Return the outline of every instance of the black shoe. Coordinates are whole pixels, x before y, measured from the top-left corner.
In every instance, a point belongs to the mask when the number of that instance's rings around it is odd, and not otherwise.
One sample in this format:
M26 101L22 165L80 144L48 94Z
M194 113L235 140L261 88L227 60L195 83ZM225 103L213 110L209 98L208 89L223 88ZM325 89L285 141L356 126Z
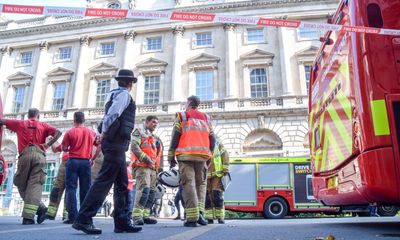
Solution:
M32 219L23 218L22 224L25 225L30 225L35 224L35 221Z
M146 224L157 224L157 220L155 218L149 217L147 217L143 219L143 222Z
M218 221L219 224L225 224L225 220L223 218L219 218Z
M63 220L63 224L72 224L75 223L71 220L68 220L68 219L64 221Z
M197 227L197 223L195 222L185 222L184 225L186 227Z
M208 224L213 224L214 222L214 220L212 219L208 219Z
M55 220L55 217L51 216L46 214L46 217L44 217L48 220ZM63 220L64 220L64 219L63 218Z
M197 222L199 224L204 226L208 224L208 222L204 217L204 216L200 214L199 217L199 218Z
M102 232L102 230L98 228L97 228L92 224L84 224L76 222L74 224L73 222L72 228L77 229L75 230L80 230L87 234L101 234Z
M181 219L180 216L178 216L173 219L174 220L180 220Z
M136 225L144 225L144 223L143 219L137 218L133 218L133 224Z
M37 218L36 220L38 224L39 224L43 223L46 218L46 216L47 208L43 206L39 206L38 210L37 211Z
M129 233L133 233L140 232L142 229L142 227L137 227L130 222L129 222L127 226L120 228L118 227L117 229L115 226L114 231L116 233L125 233L123 232Z

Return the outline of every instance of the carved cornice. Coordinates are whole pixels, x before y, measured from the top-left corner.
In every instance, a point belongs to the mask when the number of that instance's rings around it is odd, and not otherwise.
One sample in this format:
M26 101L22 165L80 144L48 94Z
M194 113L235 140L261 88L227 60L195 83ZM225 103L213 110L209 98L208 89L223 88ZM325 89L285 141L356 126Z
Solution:
M90 44L91 40L91 39L90 37L86 35L87 36L84 36L80 37L79 42L80 40L80 44L84 46L88 46Z
M11 55L11 54L13 50L14 49L8 46L3 46L5 47L1 47L0 50L1 54L4 55Z
M125 32L124 33L124 39L128 41L132 41L131 40L133 41L137 35L137 33L133 30L129 30Z
M173 27L172 28L172 32L174 35L178 35L183 36L184 32L185 32L185 28L181 25L177 25Z

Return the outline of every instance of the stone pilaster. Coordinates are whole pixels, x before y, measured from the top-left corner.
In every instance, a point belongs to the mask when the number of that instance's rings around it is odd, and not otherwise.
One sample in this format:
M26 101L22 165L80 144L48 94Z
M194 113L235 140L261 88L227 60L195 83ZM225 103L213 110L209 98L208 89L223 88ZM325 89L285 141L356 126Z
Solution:
M294 91L293 86L293 78L291 68L291 57L288 51L292 48L293 41L289 41L290 34L289 31L293 31L294 30L289 30L285 28L280 28L278 29L279 37L279 49L280 53L281 69L282 85L283 95L293 95Z
M85 78L85 73L87 70L88 47L90 43L91 39L89 36L83 36L79 39L80 43L80 50L78 63L77 68L77 72L76 76L72 85L73 85L72 92L73 90L73 101L72 106L75 108L79 108L83 107L83 96L85 96L84 92Z
M6 101L6 97L7 91L5 85L8 80L7 81L6 77L10 75L13 73L9 73L9 70L12 69L11 63L12 64L11 54L13 50L10 46L5 46L0 48L0 54L1 52L0 59L0 93L3 99L3 101Z
M226 52L225 56L226 62L226 97L229 98L237 97L238 95L237 89L236 72L236 68L235 64L237 57L237 46L235 34L236 26L235 24L224 24L223 27L225 31L226 45Z
M127 68L128 69L132 68L133 64L132 65L133 60L132 57L134 50L134 40L137 34L137 33L132 30L131 30L124 32L125 46L124 55L122 64L123 68Z
M31 88L29 100L30 99L27 104L24 104L26 108L35 107L33 108L43 109L44 101L45 97L41 95L43 95L43 86L44 80L46 77L46 72L48 71L49 63L48 59L49 60L48 56L47 56L50 45L48 42L44 41L39 43L39 54L37 58L36 65L36 73L34 76L33 82ZM27 110L28 109L24 108L23 111ZM35 57L32 58L35 59Z
M171 101L175 102L178 101L182 101L184 100L182 94L182 74L181 70L183 62L183 57L184 55L182 51L181 51L183 47L183 35L185 30L183 26L176 26L172 28L172 32L174 35L173 60L172 58L173 65L172 63L172 72L171 97Z

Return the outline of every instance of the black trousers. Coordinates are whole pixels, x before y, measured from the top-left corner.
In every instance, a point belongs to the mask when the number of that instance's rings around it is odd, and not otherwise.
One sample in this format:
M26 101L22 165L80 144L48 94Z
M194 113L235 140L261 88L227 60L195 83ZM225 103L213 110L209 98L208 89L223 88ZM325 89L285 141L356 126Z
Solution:
M114 194L113 196L114 200L114 226L120 228L126 226L129 220L128 215L127 208L128 188L127 190L128 181L125 151L129 145L129 141L121 143L113 143L106 140L102 142L102 151L104 155L104 161L98 175L86 196L83 202L75 222L86 224L91 224L93 218L101 207L113 184L114 184Z

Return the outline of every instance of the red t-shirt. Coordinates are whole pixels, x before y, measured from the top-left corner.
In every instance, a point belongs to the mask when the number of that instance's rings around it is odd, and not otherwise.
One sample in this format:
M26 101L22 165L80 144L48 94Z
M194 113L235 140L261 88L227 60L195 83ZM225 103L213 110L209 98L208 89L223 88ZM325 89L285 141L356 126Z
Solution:
M40 147L44 152L46 150L42 147L40 145L45 143L47 136L54 136L56 132L56 128L46 123L38 121L36 118L31 118L27 120L11 120L7 119L5 122L6 127L10 130L15 132L17 134L18 144L18 152L22 152L25 147L30 144L34 144Z
M65 133L62 143L63 148L67 148L69 153L69 158L91 159L92 154L92 148L95 143L95 139L96 133L92 130L84 126L78 126L72 128Z

